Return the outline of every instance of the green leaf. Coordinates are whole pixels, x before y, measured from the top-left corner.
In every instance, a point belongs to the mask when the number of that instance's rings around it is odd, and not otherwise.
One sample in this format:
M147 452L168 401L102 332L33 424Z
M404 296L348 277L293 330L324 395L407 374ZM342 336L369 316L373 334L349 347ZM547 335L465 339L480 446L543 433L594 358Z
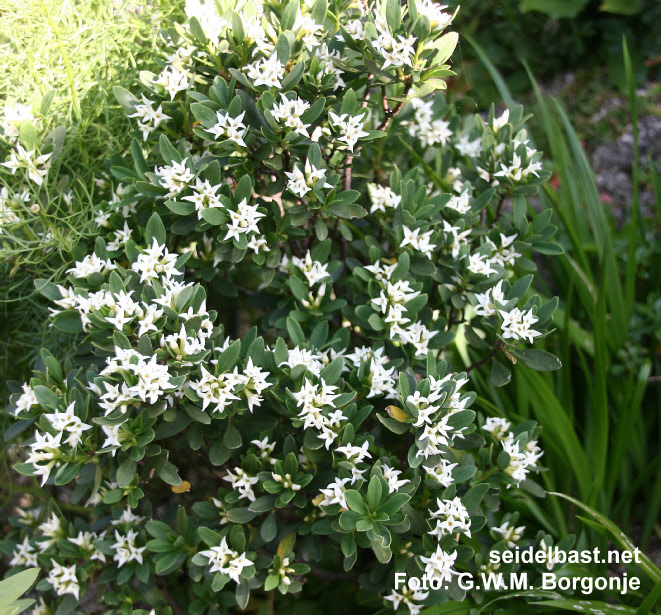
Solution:
M332 204L324 208L324 212L331 214L344 219L361 218L367 215L367 211L359 205L353 204Z
M237 584L235 593L235 597L237 604L240 609L245 609L248 604L250 597L250 588L248 582L244 580Z
M277 533L277 524L274 515L270 515L262 524L260 531L260 535L264 541L268 543L276 537Z
M131 458L128 458L121 463L117 469L116 480L119 488L125 488L131 483L136 473L137 465L137 461Z
M140 102L132 93L125 89L119 86L113 86L113 93L116 99L119 103L126 111L133 112L135 105L140 104Z
M434 42L433 47L438 51L438 55L434 59L435 64L443 64L450 58L454 51L458 42L458 32L449 32Z
M232 370L240 355L241 347L241 340L235 340L222 352L215 367L219 373L224 373Z
M280 21L280 25L282 30L291 30L293 27L300 9L300 5L298 0L291 0L286 6L282 12L282 16ZM283 61L281 58L281 62Z
M155 239L161 247L166 244L166 232L165 227L159 215L154 213L148 221L145 231L145 239L148 247L151 247L154 239Z
M387 0L386 7L386 20L388 25L394 34L399 28L401 23L401 4L400 0Z
M228 423L227 427L223 436L223 442L226 447L233 450L241 447L242 443L242 438L239 430L235 427L233 423Z
M611 535L615 543L623 549L628 551L637 556L638 565L655 584L661 583L661 569L654 564L647 556L634 546L633 541L627 536L622 531L619 527L604 515L595 510L584 503L570 496L561 493L549 492L550 495L565 499L589 514L607 530Z
M411 499L410 495L401 493L397 493L389 498L379 507L378 512L381 512L391 516L394 514Z
M196 17L191 17L189 20L190 30L194 37L204 45L207 41L207 39L203 29L199 21Z
M54 327L60 331L72 334L84 332L80 316L78 313L72 310L67 310L58 313L53 318L52 322Z
M201 539L206 545L210 547L217 546L221 543L221 536L216 532L204 526L202 526L197 529L198 534Z
M560 360L552 354L545 351L530 349L529 350L517 351L512 352L513 356L520 360L526 365L536 371L553 371L561 368L562 364Z
M177 486L182 483L182 479L179 477L177 468L171 462L166 462L163 467L159 473L159 476L163 481L172 486Z
M367 500L368 506L371 511L377 511L381 502L382 494L382 485L380 477L378 475L374 475L370 480L368 487Z
M20 142L26 150L34 150L37 145L37 132L32 122L28 120L21 120L19 128L19 138Z
M209 459L212 464L216 466L220 466L224 464L230 457L232 451L226 446L221 438L217 438L209 449Z
M36 398L40 406L45 409L57 409L61 404L60 398L50 389L42 385L36 385L33 390Z
M17 600L25 593L29 590L36 580L40 570L39 568L29 568L0 581L0 607L7 607L13 602Z
M302 329L300 325L296 320L289 316L286 321L286 325L290 338L295 345L299 346L305 344L305 336Z
M322 370L320 375L323 380L329 385L334 385L340 378L342 373L344 362L343 357L340 356L335 359L328 365Z
M281 92L286 92L294 88L298 84L302 77L305 69L305 64L302 60L296 64L286 76L282 82Z
M495 386L500 387L506 385L511 379L511 371L501 363L501 362L494 358L491 364L491 368L489 378L489 382Z
M159 147L161 156L164 160L166 164L170 165L173 161L179 163L182 161L182 157L178 150L173 146L165 134L161 133L159 140Z
M259 497L249 505L249 509L257 513L261 513L271 511L275 506L276 497L272 495L266 495Z
M564 249L558 244L553 242L541 241L535 241L532 245L534 250L539 253L547 255L559 255L564 254Z
M228 517L233 523L237 523L241 524L250 522L258 514L246 507L242 507L240 508L234 508L227 511Z
M489 490L490 486L486 483L480 483L471 488L461 499L463 504L468 511L471 511L479 506L483 498Z
M351 489L347 489L344 493L349 509L357 513L364 515L368 515L368 510L366 505L362 497L358 491Z

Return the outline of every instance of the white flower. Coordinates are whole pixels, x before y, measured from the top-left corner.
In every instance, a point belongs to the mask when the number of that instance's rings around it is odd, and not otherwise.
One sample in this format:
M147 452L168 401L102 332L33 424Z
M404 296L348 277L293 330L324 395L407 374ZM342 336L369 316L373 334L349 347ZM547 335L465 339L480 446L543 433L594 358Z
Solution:
M244 138L247 132L247 129L243 122L244 112L233 118L225 111L216 111L217 123L206 130L215 136L217 140L224 137L235 142L242 147L247 147Z
M12 554L12 558L9 563L9 566L33 567L38 566L37 553L34 547L29 544L29 537L25 535L23 542L16 545Z
M497 273L497 270L492 267L490 262L484 254L475 253L470 255L469 256L469 263L467 269L472 273L488 276Z
M362 121L365 116L364 112L357 116L351 116L347 114L337 115L331 111L329 117L334 128L339 130L340 135L339 140L344 141L351 152L359 139L369 135L363 129Z
M497 247L488 237L486 241L493 247L493 253L489 256L490 263L491 262L505 268L506 265L514 266L517 258L522 256L511 246L518 235L506 236L500 232L500 240L501 246Z
M318 83L321 83L321 78L325 75L333 75L335 82L333 89L334 91L339 87L343 87L347 86L341 76L343 72L338 68L337 68L333 60L344 60L339 51L340 50L330 51L328 48L327 43L323 43L314 49L314 54L322 64L322 70L315 76Z
M39 165L45 165L53 153L41 155L35 155L35 150L26 151L19 143L16 143L16 151L11 151L9 160L0 164L10 169L13 176L17 169L26 169L29 179L39 186L41 186L45 177L48 172L48 168L38 168Z
M431 244L430 241L433 230L420 234L421 228L411 229L405 225L402 225L402 229L404 234L404 237L399 247L404 247L408 245L424 254L430 259L437 244Z
M429 20L432 31L439 31L445 29L452 21L453 17L454 16L442 10L448 8L446 5L437 4L431 0L418 0L416 3L416 8L419 15L427 17Z
M343 25L345 29L350 37L354 40L359 41L365 40L365 35L364 26L363 22L358 19L354 19ZM336 38L341 41L343 40L341 34L337 34Z
M168 189L167 196L174 196L186 188L195 177L194 173L186 166L186 160L179 162L172 161L171 165L167 165L155 168L155 173L160 176L159 181L161 186Z
M276 443L269 441L267 435L261 440L252 440L251 442L259 451L259 458L262 462L266 462L272 465L276 464L276 460L271 458L270 456L275 449Z
M15 416L17 416L23 412L29 411L33 406L38 406L39 404L33 389L26 384L25 383L22 387L23 392L14 405L16 409Z
M415 37L411 37L407 38L402 35L396 37L391 34L387 27L383 28L377 22L377 27L380 32L378 37L373 43L375 50L385 59L381 69L384 70L390 66L398 67L405 66L412 67L412 60L415 53L414 45L416 41Z
M518 484L526 479L530 467L535 467L537 461L543 454L536 441L531 441L522 449L519 441L514 441L510 433L507 438L502 441L503 450L510 456L510 465L503 471L512 477Z
M475 308L475 313L486 317L494 315L497 313L497 303L504 305L506 302L502 288L502 279L495 287L489 288L485 294L475 293L476 300L478 301L478 305Z
M95 273L100 273L105 274L112 270L116 269L116 265L112 263L109 259L103 260L99 258L95 253L87 256L82 261L76 262L75 266L67 270L67 273L71 273L75 278L86 278Z
M295 256L292 259L291 263L302 272L306 278L309 286L311 287L329 277L330 275L327 270L328 265L312 260L310 251L308 251L303 259Z
M31 450L26 463L32 463L35 468L35 475L42 475L42 486L45 484L53 467L57 464L62 454L60 449L62 434L60 431L55 437L45 433L41 434L35 430L35 442L30 445ZM47 462L46 465L38 465L42 462Z
M128 505L124 511L123 511L121 516L117 519L110 521L111 525L125 525L138 524L144 521L146 517L139 516L134 514Z
M186 0L185 5L185 11L188 18L195 17L199 22L206 36L210 41L213 47L217 48L220 42L222 31L230 26L229 22L219 16L215 2L211 0Z
M172 118L164 113L162 109L162 105L159 105L157 109L153 109L154 102L145 97L144 94L141 95L143 103L134 105L134 113L127 116L133 118L138 118L138 126L143 135L143 140L147 139L149 134L164 121Z
M324 497L323 501L320 502L319 506L330 506L334 504L339 504L343 509L348 509L348 507L344 493L348 487L344 486L352 480L349 478L339 479L341 478L335 478L334 482L330 483L326 488L320 490Z
M289 179L287 186L288 190L300 197L304 196L311 191L317 182L325 179L325 170L317 168L311 165L308 159L305 164L304 173L301 169L299 165L295 165L292 172L284 172ZM323 188L333 188L330 184L324 182Z
M539 320L532 314L532 308L525 312L517 308L514 308L509 312L499 309L498 311L503 319L501 326L503 339L511 338L515 340L526 340L533 344L534 338L540 336L541 332L529 328Z
M491 528L491 531L502 536L502 539L506 541L507 547L511 549L515 548L515 543L519 541L521 538L525 529L525 526L514 528L515 527L510 527L509 522L505 522L500 526Z
M436 527L429 532L429 535L436 536L439 540L445 535L451 535L461 531L470 537L470 517L459 497L450 500L442 500L437 497L438 510L431 513L431 519L436 521Z
M459 195L453 195L445 206L454 210L463 215L470 211L470 205L469 200L471 195L466 191Z
M308 371L318 377L325 366L322 355L313 351L296 346L288 351L288 356L287 360L280 363L277 367L286 366L293 368L300 365L304 365Z
M187 69L180 70L174 66L168 66L156 77L154 84L162 86L170 95L172 101L179 91L187 90L191 81L192 75Z
M178 256L169 252L165 245L160 245L155 237L151 247L143 250L136 261L132 264L131 269L141 274L140 282L150 282L156 279L161 275L169 277L177 273L175 266ZM162 300L154 300L159 304Z
M116 542L109 547L115 551L113 560L117 562L118 568L129 562L135 561L139 564L143 564L143 553L147 547L137 547L135 542L138 532L134 530L128 530L126 535L121 535L118 530L115 530L115 536Z
M223 240L226 241L231 238L239 241L241 235L246 235L250 233L259 233L259 228L257 224L258 220L266 215L257 211L259 204L252 206L247 203L247 199L244 198L237 206L237 211L228 210L231 221L227 226L227 233Z
M20 132L20 123L26 120L36 126L41 122L33 113L31 106L16 103L14 104L6 104L3 111L4 119L2 125L4 136L8 139L18 139Z
M346 456L347 460L354 464L361 463L366 458L370 458L373 456L368 452L369 442L365 441L362 446L356 446L349 444L345 446L338 447L334 450Z
M229 470L223 479L231 483L233 489L237 490L240 495L240 499L246 498L250 501L255 501L256 497L251 486L259 481L258 477L250 475L241 468L237 467L234 474Z
M300 117L310 108L310 103L299 98L289 99L282 93L280 104L271 109L271 113L275 119L281 122L287 127L292 129L296 132L309 138L308 129L311 124L304 124Z
M285 74L285 66L279 60L276 53L272 53L269 59L262 58L257 62L247 66L247 76L252 80L254 86L264 85L268 87L282 88L281 81Z
M245 552L241 554L229 548L226 537L223 537L221 544L199 553L206 557L210 565L209 573L219 572L223 574L227 574L234 582L240 582L240 576L243 570L253 564L247 557Z
M440 119L433 119L432 101L425 102L419 98L415 98L410 103L414 109L414 120L402 123L408 126L409 134L413 137L418 137L421 141L423 147L429 147L440 143L443 147L446 145L453 134L449 127L451 122Z
M457 573L453 568L457 556L457 552L451 553L447 553L439 546L428 558L423 556L419 559L425 564L425 573L429 579L437 579L442 583L451 581L452 575Z
M368 183L367 188L372 205L370 213L376 213L377 211L386 212L386 208L395 209L400 203L402 197L394 193L390 187L382 186L376 184Z
M198 218L202 219L201 213L204 209L213 208L222 208L224 206L219 197L218 192L221 186L220 185L212 186L208 180L203 181L199 178L196 178L196 183L194 187L194 194L182 197L182 200L189 201L193 203L198 214Z
M382 471L384 479L388 482L389 493L394 493L398 491L401 487L410 482L408 479L401 480L397 477L403 472L400 470L396 470L391 467L387 466L382 466Z
M504 418L496 417L488 417L482 429L489 432L494 437L500 440L504 439L506 434L509 430L511 423Z
M447 488L454 482L454 478L452 476L452 469L458 465L457 463L450 463L447 459L441 458L440 462L434 467L423 466L427 473L440 484Z
M95 532L85 532L79 531L77 536L74 538L68 538L68 541L78 546L84 551L86 556L91 560L96 560L105 563L105 555L95 547L94 540L99 538Z
M384 600L392 602L392 610L397 611L400 605L405 605L409 610L409 615L418 615L422 609L422 605L416 604L414 602L422 602L429 596L429 592L427 591L414 590L404 586L400 591L393 589L389 595L384 596Z
M59 597L68 594L72 594L78 601L80 588L76 574L76 568L75 564L69 567L62 566L51 559L52 568L49 573L47 579Z
M455 144L456 149L463 155L469 157L477 157L482 153L481 138L478 138L473 141L469 141L469 135L462 135Z
M67 437L66 441L70 446L75 447L82 441L82 435L83 431L90 430L92 426L84 423L74 412L75 402L72 402L67 408L65 412L61 412L55 411L55 413L45 415L56 431L61 432L67 431L70 435Z
M509 119L509 109L505 109L499 118L494 117L492 127L494 134L497 134L501 128L502 128L508 123Z

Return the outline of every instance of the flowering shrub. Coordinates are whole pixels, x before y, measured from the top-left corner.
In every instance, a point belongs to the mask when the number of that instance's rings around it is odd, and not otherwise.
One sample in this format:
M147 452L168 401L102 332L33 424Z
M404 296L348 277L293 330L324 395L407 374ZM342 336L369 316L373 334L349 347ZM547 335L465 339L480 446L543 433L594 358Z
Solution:
M503 386L510 378L507 362L521 361L538 370L558 368L557 358L529 346L548 332L556 302L543 303L529 291L535 266L528 253L557 253L547 214L528 222L526 199L549 177L527 140L522 109L460 119L439 94L458 35L444 32L454 17L427 0L354 6L344 2L215 4L188 1L189 22L164 32L167 49L160 74L143 73L140 97L118 87L115 94L137 126L130 151L110 159L114 198L97 206L98 235L58 282L36 281L37 289L52 302L52 327L79 338L79 355L63 360L44 350L31 381L15 388L8 411L16 420L6 436L18 442L16 470L56 490L54 505L21 511L3 547L13 567L43 566L40 612L68 612L85 599L101 605L105 612L223 613L236 606L302 591L310 575L322 576L338 557L345 573L359 573L368 606L417 613L422 607L466 598L457 573L487 569L488 553L515 544L553 544L544 531L526 538L515 511L503 510L502 496L512 487L543 495L530 474L540 469L539 426L475 414L468 373L490 362L490 382ZM396 572L438 581L428 592L393 588ZM5 166L36 181L20 164L19 149Z

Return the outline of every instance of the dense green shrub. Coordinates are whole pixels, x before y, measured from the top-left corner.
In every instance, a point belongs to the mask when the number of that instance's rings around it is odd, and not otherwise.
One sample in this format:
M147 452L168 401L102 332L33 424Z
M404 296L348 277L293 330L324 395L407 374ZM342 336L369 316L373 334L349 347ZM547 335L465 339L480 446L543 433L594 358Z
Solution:
M13 571L37 564L46 570L37 612L218 613L248 608L264 613L318 610L329 581L351 581L341 596L348 609L411 612L463 599L466 611L493 598L516 605L516 594L461 588L459 573L515 572L519 565L491 563L490 556L508 549L569 550L575 539L553 531L533 503L524 519L516 502L546 495L530 474L541 469L538 424L476 413L468 375L487 367L489 388L507 384L514 362L542 372L561 366L555 356L529 346L549 333L558 300L542 301L531 289L535 268L532 252L558 256L550 210L529 218L528 200L549 177L527 137L522 109L461 118L441 95L458 35L446 32L454 17L427 0L389 1L369 8L344 2L303 4L187 3L188 21L162 32L166 47L158 70L141 72L141 89L114 88L134 128L131 144L108 162L104 198L95 200L87 232L71 239L71 257L62 256L63 278L34 282L51 307L51 327L78 345L76 353L42 351L32 379L11 389L9 455L16 471L40 482L12 476L27 498L1 545ZM19 183L41 191L58 145L40 137L36 117L6 125L8 158L4 176L16 197ZM428 591L396 587L396 577L401 573L439 583ZM552 557L530 570L533 584L542 572L573 573ZM537 592L530 600L559 595Z

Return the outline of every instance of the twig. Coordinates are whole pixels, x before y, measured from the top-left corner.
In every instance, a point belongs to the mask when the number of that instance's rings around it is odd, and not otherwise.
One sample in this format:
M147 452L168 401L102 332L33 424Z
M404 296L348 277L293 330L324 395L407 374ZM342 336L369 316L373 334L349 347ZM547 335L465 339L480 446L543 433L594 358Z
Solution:
M377 130L385 130L390 124L394 118L399 114L406 103L406 97L412 86L410 80L406 82L402 95L403 99L399 102L395 108L391 109L390 110L387 98L385 86L382 86L382 100L385 116L384 121L378 126Z
M473 363L464 370L467 374L474 369L483 365L493 358L496 354L502 350L504 346L502 341L499 341L496 345L486 356L479 360Z
M159 587L163 596L164 596L169 605L175 614L181 613L181 609L174 600L169 594L167 590L167 586L163 580L159 579Z

